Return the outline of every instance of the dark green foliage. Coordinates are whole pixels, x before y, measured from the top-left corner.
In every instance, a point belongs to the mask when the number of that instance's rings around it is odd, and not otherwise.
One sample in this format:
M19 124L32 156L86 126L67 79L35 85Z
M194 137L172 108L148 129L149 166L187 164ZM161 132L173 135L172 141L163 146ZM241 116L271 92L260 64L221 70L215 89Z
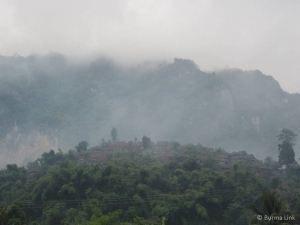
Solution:
M108 213L108 215L104 215L101 210L97 207L93 205L91 207L92 211L92 215L89 221L84 222L79 225L119 225L120 223L119 218L122 213L122 210L117 210L113 212Z
M190 157L190 158L183 162L182 164L182 168L187 171L200 170L201 168L201 166L194 157Z
M144 149L149 149L151 146L151 139L149 137L145 136L142 137L142 142Z
M282 165L287 165L287 166L295 162L295 154L294 150L292 146L288 141L285 141L277 147L279 147L279 163L282 167Z
M296 134L290 129L288 129L284 128L284 130L283 128L278 136L277 135L279 142L280 140L283 144L283 142L287 142L289 143L293 146L295 145L295 141L296 141L297 134Z
M172 149L176 151L177 149L178 151L178 149L180 146L181 145L177 142L172 142Z
M136 224L137 223L139 225L165 225L165 224L167 220L167 218L163 217L161 221L158 220L160 219L143 220L145 219L140 218L137 216L133 214L132 216Z
M176 169L180 169L181 167L179 163L175 161L172 161L168 166L168 168L172 171L174 171Z
M112 142L116 142L117 140L117 135L118 137L117 133L117 130L114 126L111 131Z
M270 183L270 187L274 189L276 189L278 186L279 185L282 183L279 178L273 178Z
M270 213L272 209L270 205L275 204L275 212L287 212L285 202L276 198L272 193L261 199L266 202L266 206L257 207L257 196L266 189L278 187L289 179L297 180L299 175L297 172L299 168L294 165L290 167L289 173L275 170L278 176L268 182L249 171L246 165L239 163L227 172L219 170L215 162L201 166L194 156L201 146L191 146L187 153L189 158L180 163L175 160L167 165L161 164L154 159L151 149L140 155L132 156L129 151L116 151L106 165L81 163L77 162L74 152L70 151L66 153L50 151L34 162L28 164L28 169L14 165L7 165L6 169L0 171L0 216L4 224L25 224L58 225L92 225L104 224L129 225L134 224L132 214L137 215L134 220L146 225L178 225L189 224L193 225L236 224L247 224L247 218L253 216L245 206L255 203L255 209ZM294 200L290 203L291 211L295 212L298 202ZM209 153L209 160L213 160L213 153ZM300 194L290 192L292 197ZM28 173L33 170L35 174ZM178 152L174 148L174 154ZM267 162L273 163L272 159Z
M279 163L281 166L284 165L288 166L293 163L295 162L295 153L293 147L295 144L295 142L297 134L295 134L292 130L288 129L282 129L279 135L277 136L279 141L281 141L281 144L278 145L279 155Z
M238 167L237 163L236 165L235 163L233 166L234 171L237 171Z
M81 141L75 148L77 152L82 152L87 150L88 145L89 145L87 141Z
M1 204L0 207L0 225L25 225L26 223L26 216L24 211L23 210L23 206L21 202L15 202L5 207L1 207Z
M262 195L261 195L259 199L261 204L261 208L258 208L254 205L252 205L248 206L248 210L249 209L256 214L256 215L255 215L249 219L249 224L265 224L265 223L264 219L260 220L257 219L257 214L263 217L266 216L283 216L285 215L290 216L293 214L288 210L288 206L286 202L281 198L280 198L276 192L267 192ZM286 224L287 222L288 221L281 220L278 221L272 221L273 223L271 224Z
M266 165L274 171L278 170L280 167L280 163L279 165L278 161L273 160L271 157L267 157L264 161L265 166Z
M204 160L203 167L212 169L216 169L217 165L216 162L213 157L208 157L205 161Z
M144 168L141 168L140 171L140 177L141 183L145 183L146 182L146 178L150 176L148 175L150 175L148 170Z

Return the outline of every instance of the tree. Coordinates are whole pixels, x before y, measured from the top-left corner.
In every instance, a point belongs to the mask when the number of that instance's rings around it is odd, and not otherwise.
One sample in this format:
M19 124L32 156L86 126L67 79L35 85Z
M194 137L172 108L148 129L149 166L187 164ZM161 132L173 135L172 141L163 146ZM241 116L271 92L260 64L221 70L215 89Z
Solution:
M281 144L278 145L279 155L279 163L281 166L285 165L287 166L295 162L295 153L293 147L295 144L297 134L295 134L292 130L284 128L284 130L283 128L278 136L277 136L279 141L281 141Z
M149 148L151 144L151 139L149 137L143 136L142 138L142 142L144 149L149 149Z
M89 145L87 141L82 141L75 147L77 152L87 151L85 150L87 150L87 146Z
M44 210L43 215L43 219L46 223L44 224L55 225L63 225L64 223L63 221L66 215L66 205L63 203L55 203L48 208Z
M115 127L113 127L111 131L112 142L116 142L117 138L117 131Z
M92 215L89 221L81 223L80 225L115 225L120 224L119 218L122 213L122 210L118 210L108 213L107 215L103 214L101 210L97 207L93 205L92 204L91 209L93 214Z
M295 162L295 154L294 150L292 146L289 142L285 140L283 143L278 145L279 149L279 163L282 167L284 165L288 166L293 163Z
M262 202L261 203L262 208L260 209L253 205L248 206L247 208L254 212L256 215L252 216L249 220L249 224L258 224L256 225L263 224L287 224L287 220L266 220L266 215L269 219L272 216L282 216L286 215L291 216L291 212L288 209L288 204L286 204L284 200L278 196L276 192L267 192L263 194L262 194L260 198L258 199Z
M274 171L278 170L280 167L280 165L278 161L274 160L270 157L266 157L265 161L264 159L264 164L269 167Z
M279 185L282 183L280 179L277 177L275 178L273 178L270 183L270 187L273 187L271 188L276 189L278 186Z
M199 170L201 169L201 165L197 162L196 158L191 157L189 158L182 163L182 166L184 170L188 171Z
M139 225L149 225L147 224L151 225L149 224L154 225L165 225L165 224L167 220L167 218L163 217L161 221L161 223L156 221L149 221L149 223L147 219L147 221L142 221L142 219L137 216L133 214L132 216L135 222Z
M296 141L297 134L295 134L292 130L284 128L284 130L283 128L278 136L277 135L279 142L280 140L283 144L283 142L286 141L289 143L293 146L295 145L295 141Z
M0 208L0 225L9 225L18 224L22 225L27 223L25 223L26 217L25 213L23 210L23 206L21 202L15 202L10 205L3 207Z

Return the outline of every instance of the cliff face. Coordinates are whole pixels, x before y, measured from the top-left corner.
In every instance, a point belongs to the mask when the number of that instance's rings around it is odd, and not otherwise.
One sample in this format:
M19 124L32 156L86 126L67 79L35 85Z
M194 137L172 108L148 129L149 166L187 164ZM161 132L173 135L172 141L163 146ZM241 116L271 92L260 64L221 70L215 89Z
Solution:
M211 73L203 72L191 60L176 59L171 64L163 63L151 67L143 66L132 68L122 68L104 58L83 66L74 65L66 62L62 56L50 55L46 57L0 57L0 116L1 160L5 163L22 162L25 158L38 157L45 151L60 148L64 151L71 149L83 139L94 145L98 144L102 138L110 139L110 131L115 125L121 140L132 141L136 137L140 140L143 135L149 136L153 141L164 140L205 145L216 148L221 147L229 151L245 150L261 159L269 155L277 158L277 135L282 128L289 128L300 135L300 94L287 94L280 87L277 81L257 70L245 71L238 69L230 69Z
M19 132L18 126L15 124L11 132L7 134L5 138L1 140L0 147L0 167L3 168L7 163L11 164L26 165L28 162L40 157L46 150L47 152L51 149L57 152L58 148L58 138L55 136L51 138L48 134L44 134L38 131L31 131L27 134Z

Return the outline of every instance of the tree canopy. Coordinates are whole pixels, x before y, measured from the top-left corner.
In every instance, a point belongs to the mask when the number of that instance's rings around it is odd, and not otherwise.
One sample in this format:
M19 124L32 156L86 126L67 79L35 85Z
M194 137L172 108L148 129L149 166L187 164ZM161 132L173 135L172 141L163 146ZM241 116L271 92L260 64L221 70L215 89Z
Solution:
M112 142L116 142L117 140L117 135L118 137L117 130L114 126L111 131Z
M142 142L144 149L149 149L151 146L151 139L149 137L145 136L142 137Z
M244 225L248 224L248 218L253 217L253 213L245 207L252 204L251 210L268 215L275 213L288 212L299 213L300 193L292 190L292 185L287 193L289 196L290 208L286 208L286 202L267 190L281 186L286 185L287 181L292 184L300 181L299 166L295 165L288 171L276 170L265 179L258 174L245 163L238 161L229 168L221 164L215 159L214 166L206 165L204 160L199 160L196 154L203 153L203 146L188 145L182 154L177 148L169 150L178 155L169 162L154 157L155 151L155 146L141 154L133 154L134 150L116 150L109 158L105 164L81 160L81 157L88 158L89 154L96 153L87 151L83 154L72 150L66 153L51 150L45 153L35 161L28 164L28 168L8 164L6 169L0 170L0 224L59 225L82 225L105 224L131 225L138 222L144 225L182 225L186 224L197 225L206 225L225 224ZM213 150L205 153L212 158L228 155L224 150ZM270 164L273 160L267 159L265 166ZM268 193L257 199L262 192ZM234 154L227 157L234 159ZM240 159L242 154L235 159ZM259 201L263 203L259 206Z
M281 141L283 143L285 141L287 142L293 146L295 145L295 141L296 141L297 134L296 134L290 129L284 128L284 130L283 128L278 136L277 136L279 141Z
M77 152L79 152L86 151L88 146L89 146L88 142L86 141L81 141L75 148Z
M282 129L279 135L277 136L279 141L281 141L281 144L278 145L279 155L279 163L281 166L284 165L288 166L289 165L295 162L295 153L293 147L295 144L297 134L295 134L292 130L288 129Z
M281 198L280 198L276 192L270 192L270 191L261 195L259 199L261 203L261 209L257 208L255 205L251 205L247 207L252 211L257 215L255 215L249 219L249 224L252 225L256 224L257 225L262 224L260 225L269 224L287 224L288 220L284 219L284 216L290 216L293 214L289 211L288 206L288 204ZM273 220L268 218L275 217L281 218L283 219ZM296 221L292 221L290 222L294 222Z

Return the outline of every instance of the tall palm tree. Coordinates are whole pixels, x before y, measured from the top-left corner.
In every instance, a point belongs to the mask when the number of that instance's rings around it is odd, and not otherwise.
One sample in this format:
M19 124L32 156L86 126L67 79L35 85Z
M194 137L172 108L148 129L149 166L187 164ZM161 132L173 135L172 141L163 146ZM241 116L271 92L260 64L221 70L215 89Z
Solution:
M288 208L288 204L286 204L284 200L278 196L276 192L265 192L260 198L262 208L260 209L253 205L248 206L247 208L253 211L256 215L253 216L249 218L249 224L252 225L270 225L270 224L274 225L278 224L285 225L290 225L289 221L285 220L281 220L280 217L284 218L284 216L292 216L292 215ZM270 219L272 217L276 219L271 219L269 220L264 217L266 216Z

